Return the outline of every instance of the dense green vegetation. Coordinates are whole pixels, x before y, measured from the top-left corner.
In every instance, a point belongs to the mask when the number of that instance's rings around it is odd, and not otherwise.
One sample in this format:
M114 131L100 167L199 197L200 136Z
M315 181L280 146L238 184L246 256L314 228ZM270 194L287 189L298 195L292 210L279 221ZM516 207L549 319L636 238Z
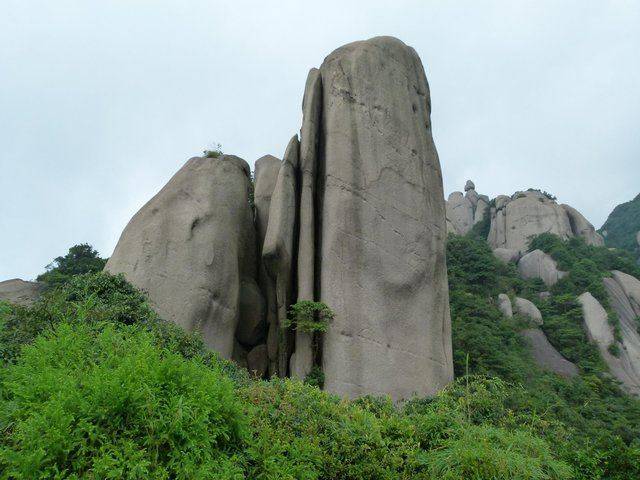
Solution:
M600 247L590 247L578 238L564 242L552 235L542 235L532 241L531 249L540 248L548 252L558 260L560 267L570 272L568 276L553 287L551 298L542 301L538 294L547 289L541 281L523 281L517 274L515 265L503 263L495 258L487 243L470 235L466 237L450 236L447 254L449 272L454 350L454 365L457 376L468 371L501 378L511 383L504 401L513 415L523 418L538 419L547 424L543 434L558 456L573 466L575 478L640 478L640 402L624 394L608 375L596 347L589 343L583 328L582 311L575 297L588 289L600 285L611 268L637 275L636 266L629 256ZM500 313L494 300L499 292L528 298L538 306L544 317L543 329L552 344L567 358L580 368L582 374L570 380L535 368L526 345L518 333L526 324L522 318L506 319Z
M607 219L605 223L599 231L603 234L607 246L623 249L629 251L638 259L640 259L640 248L637 241L637 235L640 230L640 194L630 201L616 206Z
M46 267L46 272L38 276L37 280L44 283L49 287L55 287L63 284L75 275L102 271L105 265L107 260L99 257L98 253L91 245L85 244L79 244L70 248L66 255L55 258L53 262Z
M545 289L541 282L521 280L514 267L496 260L485 242L471 236L450 236L447 250L449 271L456 381L435 398L415 399L396 407L388 399L368 397L348 403L319 390L322 378L310 378L306 383L283 379L258 380L206 349L198 337L158 319L143 295L121 277L102 273L77 275L49 291L30 308L0 303L0 456L0 478L37 478L394 479L627 479L640 477L640 402L623 394L606 372L596 348L588 342L581 327L582 317L574 298L584 286L592 288L611 267L637 274L628 258L609 251L543 236L531 245L551 253L571 275L554 287L552 298L542 301L537 294ZM519 331L528 326L523 318L504 319L494 301L498 293L523 296L535 302L545 315L544 329L553 344L580 367L581 375L569 380L536 368ZM311 305L292 315L299 322Z
M438 398L413 401L398 409L385 399L366 398L353 402L343 401L309 385L290 380L259 381L205 350L199 339L161 321L146 304L143 296L119 276L100 273L79 276L47 294L32 307L2 306L0 344L5 365L0 376L0 469L6 478L124 478L309 479L570 478L570 466L556 457L547 441L526 420L510 418L502 401L511 387L496 379L466 378L448 388Z

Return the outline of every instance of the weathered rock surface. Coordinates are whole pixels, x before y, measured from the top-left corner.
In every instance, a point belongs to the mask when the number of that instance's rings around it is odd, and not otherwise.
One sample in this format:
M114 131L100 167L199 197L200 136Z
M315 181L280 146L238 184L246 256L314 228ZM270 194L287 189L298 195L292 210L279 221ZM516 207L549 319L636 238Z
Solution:
M575 364L569 361L561 355L549 341L543 331L539 328L525 329L522 334L529 344L531 348L532 355L537 365L542 368L556 373L565 377L572 377L577 375L579 371Z
M560 205L566 212L569 218L570 223L573 236L584 238L587 244L597 246L604 246L604 238L598 233L596 231L593 225L579 212L574 208L565 204Z
M224 155L218 158L191 158L158 193L134 216L125 229L106 267L111 273L124 273L128 280L148 293L150 301L162 318L172 321L189 331L201 331L207 345L221 353L224 358L231 358L236 328L240 321L240 301L249 289L255 293L257 262L253 215L248 200L250 181L250 171L246 161L234 156Z
M518 263L518 270L521 276L525 279L534 279L539 278L549 287L555 285L559 280L567 275L567 272L558 270L556 261L551 256L540 250L535 250L521 257Z
M532 238L542 233L553 233L564 239L576 236L583 237L588 244L595 245L602 245L603 241L592 225L576 210L566 205L560 205L542 193L537 191L515 192L512 197L500 196L496 198L495 206L491 211L491 225L488 240L492 248L502 248L515 249L522 253L528 250L529 243Z
M316 284L318 273L316 269L317 245L318 240L316 229L317 217L316 206L318 194L316 191L318 170L318 152L321 133L321 117L323 97L323 81L320 70L314 68L310 70L307 78L303 100L303 120L301 129L300 152L300 193L299 236L297 266L297 277L298 281L297 294L298 301L317 300ZM314 362L312 335L306 332L296 331L295 339L296 347L290 363L292 376L303 380L310 371Z
M465 235L472 229L473 225L482 221L489 212L489 207L490 199L485 195L480 195L476 192L474 183L469 179L464 186L465 193L459 192L452 192L446 202L446 208L447 228L449 233L454 233L460 235Z
M493 254L499 259L505 263L513 262L517 263L520 258L520 253L518 250L502 248L493 248Z
M498 294L498 307L505 317L512 318L513 314L512 304L510 299L508 295L504 294Z
M264 343L253 348L247 355L247 369L252 373L258 377L262 378L267 374L269 361L268 356L267 347Z
M269 215L269 222L262 251L263 260L267 273L275 284L276 317L270 321L267 342L270 374L277 374L282 377L287 375L289 364L290 347L286 332L280 327L286 318L288 306L295 301L293 281L295 270L295 265L297 242L298 212L299 206L298 200L297 177L299 166L299 153L300 145L296 134L289 142L279 171L271 201Z
M40 296L44 287L43 283L26 281L17 278L0 282L0 301L6 301L21 305L30 305L36 301Z
M277 311L276 282L267 272L262 257L262 251L269 222L270 205L282 163L279 159L271 155L266 155L255 161L254 203L255 207L255 221L259 262L258 275L260 287L265 300L265 314L261 317L265 321L259 325L252 325L248 322L240 325L236 334L240 340L246 343L247 338L244 332L248 330L253 330L252 341L251 345L255 345L260 341L267 326L277 325ZM275 363L271 373L276 373Z
M627 391L636 395L640 395L640 365L638 361L639 345L638 340L629 336L630 332L624 331L622 347L618 344L620 355L615 357L609 350L610 346L615 343L613 328L609 322L607 313L600 303L587 291L578 298L582 306L583 316L587 333L590 340L596 344L603 359L609 368L611 373L622 385ZM620 291L611 282L606 282L605 286L609 293L614 310L618 311L626 307L623 299L624 293L620 296Z
M519 314L529 318L534 324L539 326L543 324L543 319L541 314L538 308L530 301L524 298L516 297L514 303L515 311Z
M454 192L450 194L446 204L446 217L452 224L456 234L463 235L469 232L473 226L474 222L474 207L470 200L464 196L461 192Z
M319 224L316 254L320 268L316 296L335 311L335 319L324 336L322 361L326 390L349 398L369 394L388 394L397 399L433 394L453 379L445 248L446 225L440 166L431 133L429 89L421 62L414 50L394 38L380 37L343 46L328 56L320 68L322 80L322 120L319 162ZM300 245L307 242L301 229ZM302 144L307 135L303 127Z
M640 281L634 277L619 271L612 271L612 278L605 278L603 282L608 295L611 306L618 316L622 341L620 351L620 361L627 374L636 380L636 384L640 387L640 335L638 331L638 318L640 318Z
M250 346L254 346L261 342L266 336L266 329L265 316L266 306L265 301L260 289L255 281L250 278L241 279L240 291L242 293L239 299L239 317L242 321L238 323L236 331L236 337L243 345Z

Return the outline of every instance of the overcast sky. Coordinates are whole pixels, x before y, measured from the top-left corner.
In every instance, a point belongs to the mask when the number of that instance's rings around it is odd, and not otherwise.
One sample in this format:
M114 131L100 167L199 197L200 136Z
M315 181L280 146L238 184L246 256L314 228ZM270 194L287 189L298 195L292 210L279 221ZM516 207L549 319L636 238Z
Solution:
M445 192L462 189L465 179L474 179L478 192L492 196L530 187L543 188L580 210L599 228L614 206L640 193L640 1L406 1L233 1L91 0L65 1L2 0L0 23L0 278L34 278L50 261L76 243L89 242L108 257L130 217L192 156L220 141L224 151L244 157L250 164L267 152L281 157L289 137L300 129L302 92L308 68L320 65L324 57L342 44L379 35L394 35L415 48L423 61L431 87L433 130L444 174Z

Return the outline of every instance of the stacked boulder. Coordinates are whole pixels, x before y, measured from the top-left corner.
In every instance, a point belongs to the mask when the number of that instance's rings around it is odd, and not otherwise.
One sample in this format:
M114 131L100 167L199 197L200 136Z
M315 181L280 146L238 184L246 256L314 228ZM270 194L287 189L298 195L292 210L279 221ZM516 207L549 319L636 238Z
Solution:
M474 184L470 179L465 184L464 193L457 191L450 194L446 204L447 229L449 233L464 235L470 231L475 224L482 222L489 213L489 209L490 201L488 196L484 195L480 195L476 192Z
M445 260L446 218L440 166L431 131L429 87L417 52L395 38L380 37L343 46L327 57L320 68L310 70L304 94L301 136L291 138L282 162L270 156L256 162L255 223L249 200L250 172L246 162L234 156L192 159L128 224L106 269L124 273L131 282L146 291L160 315L190 330L202 331L207 344L229 359L233 353L259 374L304 377L317 367L323 370L326 390L347 397L386 394L396 400L433 394L453 379L447 273ZM297 301L324 301L336 315L326 334L286 329L288 307ZM489 200L476 198L471 184L466 197L477 208Z

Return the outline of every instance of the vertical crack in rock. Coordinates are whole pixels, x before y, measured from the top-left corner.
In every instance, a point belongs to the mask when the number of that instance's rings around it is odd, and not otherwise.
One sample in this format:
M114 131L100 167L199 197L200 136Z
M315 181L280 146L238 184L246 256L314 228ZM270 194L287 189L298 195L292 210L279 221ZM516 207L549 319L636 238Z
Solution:
M276 316L270 320L267 341L267 347L269 362L269 373L278 375L282 377L287 375L291 341L290 333L281 327L286 318L289 305L294 301L296 292L295 287L298 232L299 193L298 188L299 154L300 145L296 135L289 142L277 177L270 204L269 219L262 250L262 257L266 271L275 286L275 298Z
M318 144L320 132L321 105L322 97L322 84L319 69L313 69L308 73L303 100L303 121L301 130L300 149L300 167L299 232L297 276L298 285L297 292L297 301L310 300L317 300L316 289L316 181L316 176L318 157ZM304 379L313 366L312 334L296 330L295 341L295 352L291 360L291 375L297 378Z

